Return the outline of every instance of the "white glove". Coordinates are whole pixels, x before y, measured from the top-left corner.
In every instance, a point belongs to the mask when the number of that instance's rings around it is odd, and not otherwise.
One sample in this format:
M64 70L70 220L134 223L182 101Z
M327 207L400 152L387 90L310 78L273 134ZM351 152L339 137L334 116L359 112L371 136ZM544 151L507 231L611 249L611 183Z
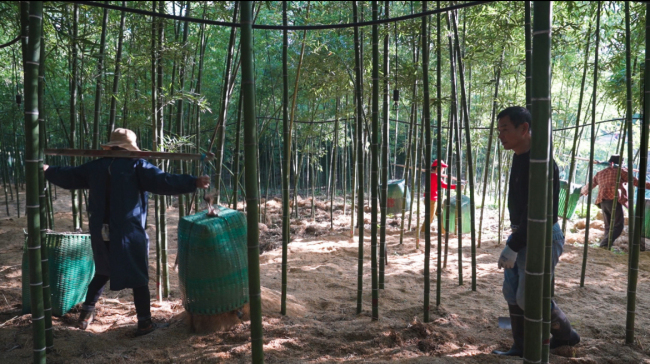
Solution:
M506 245L506 246L503 250L498 261L498 268L500 269L502 268L509 269L514 267L517 257L517 252L516 252L511 249Z

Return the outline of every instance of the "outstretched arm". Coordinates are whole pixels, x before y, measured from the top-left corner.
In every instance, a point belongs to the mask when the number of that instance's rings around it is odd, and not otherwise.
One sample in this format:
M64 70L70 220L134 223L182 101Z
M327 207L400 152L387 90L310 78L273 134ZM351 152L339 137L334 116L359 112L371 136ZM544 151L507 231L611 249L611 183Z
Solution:
M50 166L46 164L43 165L45 178L50 182L64 189L87 189L90 187L88 181L86 164L75 167L62 167Z
M172 174L164 172L149 162L144 161L136 170L140 184L140 188L148 192L161 195L174 195L194 192L195 188L207 188L209 185L209 176L202 176L198 178L187 174Z

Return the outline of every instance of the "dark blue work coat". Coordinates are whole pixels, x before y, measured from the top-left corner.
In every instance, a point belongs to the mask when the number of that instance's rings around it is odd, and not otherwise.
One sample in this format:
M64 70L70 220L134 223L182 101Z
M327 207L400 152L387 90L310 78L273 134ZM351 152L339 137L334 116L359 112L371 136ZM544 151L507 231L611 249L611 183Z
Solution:
M149 239L145 231L147 212L147 192L162 195L173 195L193 192L196 187L196 177L185 175L167 174L143 159L113 158L101 158L76 167L49 167L45 172L46 179L56 185L66 189L89 189L88 207L89 223L96 273L110 277L110 290L118 290L143 286L148 284L148 261ZM110 210L109 214L110 254L103 241L101 233L105 214L107 178L110 178Z

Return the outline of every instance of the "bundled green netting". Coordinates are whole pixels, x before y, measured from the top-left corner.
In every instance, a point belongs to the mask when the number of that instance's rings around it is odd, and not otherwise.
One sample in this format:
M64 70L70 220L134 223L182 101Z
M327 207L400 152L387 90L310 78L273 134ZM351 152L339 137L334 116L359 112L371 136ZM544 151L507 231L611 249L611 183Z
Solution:
M578 201L580 197L581 186L572 183L569 193L569 202L566 215L564 210L567 192L566 190L568 182L564 180L561 180L560 183L559 202L558 211L558 216L566 218L570 218L574 213L577 206Z
M405 193L406 195L406 206L404 207L407 211L410 207L411 203L411 198L410 193L408 187L406 187L404 178L399 180L389 180L387 184L387 214L396 214L401 213L402 209L402 203Z
M650 199L646 197L645 202L644 221L642 229L641 234L644 238L650 238Z
M195 314L216 314L231 311L242 307L249 300L248 283L247 238L246 216L241 212L219 206L219 217L209 217L206 212L184 217L179 221L178 230L178 262L179 282L183 306L187 312Z
M95 270L90 234L62 233L47 233L45 243L48 249L49 271L52 300L52 314L56 316L62 316L77 304L85 300L88 285L94 276ZM29 262L26 242L25 244L22 263L22 282L23 314L31 312L30 302L29 269Z
M441 218L443 222L444 230L454 234L456 231L457 209L456 196L454 195L450 197L450 211L449 226L447 226L446 221L446 203L443 204L442 215L438 217ZM470 197L462 195L461 199L462 227L462 233L471 233L471 220L470 201Z

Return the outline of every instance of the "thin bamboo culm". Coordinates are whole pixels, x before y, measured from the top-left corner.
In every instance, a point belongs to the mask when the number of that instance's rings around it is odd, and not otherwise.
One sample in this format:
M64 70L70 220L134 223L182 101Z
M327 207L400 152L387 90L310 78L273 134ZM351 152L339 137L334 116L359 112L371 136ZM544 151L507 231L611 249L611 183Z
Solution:
M282 281L281 304L281 314L286 315L287 276L288 246L290 236L289 183L291 163L291 132L288 115L288 71L287 67L288 61L288 57L287 53L288 47L288 37L287 30L283 29L282 65L283 91L282 103L283 125L283 152L282 185ZM288 22L287 17L287 1L282 1L283 11L283 25L287 26Z
M364 231L364 166L363 129L362 125L363 119L363 101L361 91L362 80L360 46L359 27L355 25L354 30L355 56L355 95L357 111L356 116L356 161L357 169L356 184L358 188L357 195L357 207L358 245L357 301L356 311L358 315L362 310L363 276L363 257L364 243L363 239ZM358 9L357 2L353 0L353 19L354 23L358 23Z
M436 22L436 110L436 158L441 161L442 151L442 129L441 125L442 121L441 86L441 62L442 58L441 53L441 16L438 12ZM437 255L436 288L436 306L438 307L441 302L442 255L442 212L440 199L442 198L441 173L437 173L437 190L438 202L436 205L437 225ZM437 9L440 9L440 2L437 2ZM429 211L430 217L433 211ZM429 180L426 183L430 185ZM425 204L429 202L425 200ZM425 213L426 215L426 206Z
M532 67L534 71L532 75L532 133L530 155L530 170L529 191L536 191L528 195L528 230L526 260L525 321L523 362L528 363L540 363L542 355L543 287L545 264L544 254L547 235L547 211L548 199L553 197L548 195L548 182L549 164L551 135L550 80L552 3L548 1L535 1L534 6L533 33L533 46L534 54Z
M633 235L630 246L630 253L628 273L628 288L626 324L626 336L625 341L629 344L634 343L635 329L636 293L638 280L639 258L640 254L641 232L644 220L645 196L645 187L648 164L648 152L640 153L639 164L639 186L637 189L637 204L634 217L634 228ZM650 73L647 68L644 76L643 119L641 124L640 141L640 151L648 151L648 143L650 123L650 114L647 113L650 109L650 97L648 97L648 92L650 83ZM650 60L650 5L646 3L646 36L645 62L646 66ZM628 74L627 88L628 92L627 119L631 122L631 92L629 66L629 53L627 56ZM629 26L629 5L626 0L626 47L629 52L629 41L630 35ZM631 138L629 142L631 145Z
M599 0L598 2L596 28L595 32L596 36L595 51L593 83L592 106L591 135L590 154L589 161L594 161L594 154L596 134L595 124L596 116L596 103L597 95L599 55L600 27L601 3ZM584 288L589 243L590 221L590 216L592 203L593 173L593 163L589 163L588 174L588 196L586 201L587 205L586 222L583 257L580 282L580 286Z
M378 234L378 211L379 167L379 87L380 80L379 75L379 37L378 24L373 24L372 29L372 93L371 116L372 120L371 133L371 168L370 175L371 189L370 193L371 197L371 271L372 297L372 321L378 320L378 293L379 289L378 282L378 267L377 256ZM373 21L379 20L378 11L378 0L372 1L372 15Z
M425 137L424 141L425 145L425 160L424 165L429 167L431 156L431 132L429 85L429 55L428 16L421 17L421 35L423 82L423 108L422 112ZM424 322L430 322L430 262L431 236L430 227L432 214L430 201L431 199L431 185L428 180L425 186L425 200L424 237L425 243L424 266ZM427 12L427 1L422 1L422 11ZM419 175L423 175L419 171L419 165L415 165L415 169Z
M381 210L380 233L379 262L379 289L384 289L385 279L384 275L385 261L387 255L386 244L387 203L387 190L389 167L388 169L389 133L390 108L389 105L389 34L388 30L389 24L386 25L386 34L384 38L383 58L384 80L383 107L382 141L381 152ZM390 13L390 1L386 0L384 7L384 17L388 20Z
M28 230L29 273L33 337L33 363L46 363L46 343L43 292L44 281L42 276L41 247L41 228L39 198L39 166L42 171L42 163L38 161L39 147L39 110L38 83L42 26L42 2L37 1L21 2L21 21L23 56L24 82L24 93L25 157L27 224Z
M247 204L247 224L248 266L251 324L251 338L252 360L254 364L264 363L261 305L259 250L259 232L258 221L259 213L257 153L258 140L255 104L256 97L255 92L252 24L253 22L252 1L241 1L241 37L240 41L241 47L242 70L241 75L241 90L244 94L244 138L245 184Z

